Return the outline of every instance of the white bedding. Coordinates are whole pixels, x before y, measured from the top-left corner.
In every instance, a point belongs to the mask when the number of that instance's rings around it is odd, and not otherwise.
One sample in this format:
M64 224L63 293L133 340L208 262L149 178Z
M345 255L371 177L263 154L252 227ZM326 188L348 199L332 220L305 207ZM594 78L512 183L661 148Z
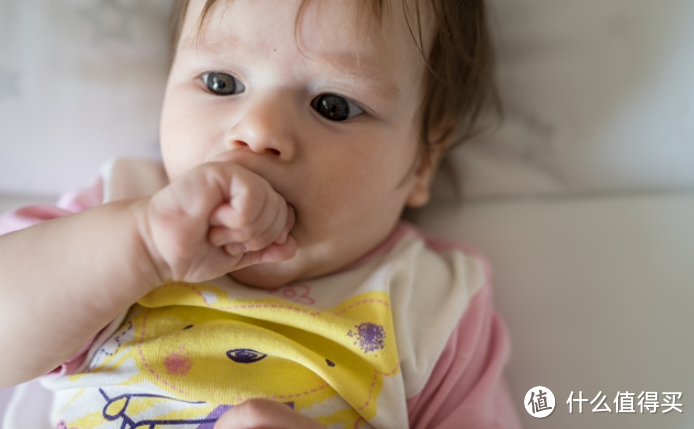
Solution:
M694 351L690 332L694 322L694 313L690 308L694 298L694 225L694 192L636 194L565 198L519 199L514 201L472 200L460 206L433 206L421 216L420 222L431 232L462 240L486 254L494 268L496 300L511 333L513 348L508 377L516 405L526 428L682 429L694 427L694 378L690 377ZM644 415L616 414L613 401L618 391L638 394L642 391L682 392L683 413ZM534 419L525 412L522 403L526 390L538 385L550 388L556 396L558 408L550 417L543 420ZM566 400L572 390L593 398L600 391L607 395L612 413L592 413L587 407L582 414L569 414ZM36 200L32 198L0 197L0 211ZM5 392L0 389L0 405Z
M474 202L458 207L432 209L422 220L429 230L445 235L451 234L484 252L491 261L495 274L496 302L510 329L513 346L508 374L514 398L526 428L684 429L694 427L694 383L691 366L694 361L694 342L691 338L694 315L690 308L694 300L694 192L606 195L591 197ZM616 414L613 401L619 391L639 394L643 391L682 392L683 413L644 415ZM522 407L523 397L529 389L539 385L551 388L559 406L550 417L540 421L530 417ZM591 401L600 390L605 394L613 413L591 413L593 405L581 414L569 414L566 402L571 391L580 392Z

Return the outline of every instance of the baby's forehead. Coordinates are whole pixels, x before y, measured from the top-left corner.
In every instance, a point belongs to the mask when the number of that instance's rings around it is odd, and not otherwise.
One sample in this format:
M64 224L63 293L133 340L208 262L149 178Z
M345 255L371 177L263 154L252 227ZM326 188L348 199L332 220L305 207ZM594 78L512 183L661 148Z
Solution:
M412 37L418 30L405 17L400 0L389 1L363 0L284 0L280 3L272 0L217 0L211 7L203 23L194 33L201 32L196 42L220 47L231 40L238 44L251 42L261 45L263 41L271 41L267 33L276 33L291 37L304 55L326 58L341 68L353 68L366 73L383 64L405 65L421 54ZM200 25L200 17L211 0L192 0L187 15L188 21L195 26ZM277 48L269 46L257 46L265 50Z

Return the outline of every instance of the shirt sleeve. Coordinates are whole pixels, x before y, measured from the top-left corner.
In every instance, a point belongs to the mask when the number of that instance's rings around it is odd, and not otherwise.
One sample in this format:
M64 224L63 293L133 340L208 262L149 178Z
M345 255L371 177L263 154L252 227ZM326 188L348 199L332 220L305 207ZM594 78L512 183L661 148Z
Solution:
M102 203L103 187L103 182L101 178L98 178L87 188L77 191L66 192L59 200L56 205L36 205L24 207L6 213L0 216L0 235L27 228L44 221L69 215L100 205Z
M27 228L45 221L70 215L102 204L103 186L102 178L97 178L89 187L81 190L67 192L60 198L56 205L38 205L23 207L0 216L0 235ZM49 374L69 374L82 364L95 337L86 342L76 354L54 370Z
M408 410L410 427L414 429L445 429L450 428L483 429L513 429L521 427L503 375L503 370L509 355L510 345L505 326L495 311L492 302L492 294L489 286L485 286L473 296L458 325L453 332L424 389L416 396L408 399Z

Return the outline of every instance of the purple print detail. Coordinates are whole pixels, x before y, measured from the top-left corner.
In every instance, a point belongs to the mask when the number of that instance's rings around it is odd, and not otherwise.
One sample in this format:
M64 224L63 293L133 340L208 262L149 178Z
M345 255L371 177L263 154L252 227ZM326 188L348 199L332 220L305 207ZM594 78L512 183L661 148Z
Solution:
M359 325L355 325L356 332L351 330L346 334L350 337L355 339L354 345L358 345L364 353L374 352L385 348L385 330L382 326L370 323L363 323Z
M206 422L197 427L196 429L213 429L216 421L227 411L233 407L230 405L220 405L213 410L207 417L208 422Z
M74 428L68 428L66 423L62 420L61 420L56 427L56 429L76 429Z
M194 404L205 404L205 402L195 401L186 401L159 395L151 394L127 394L118 396L113 398L109 397L103 389L98 390L107 402L101 413L105 419L109 421L121 421L120 429L138 429L142 428L153 429L160 429L178 426L189 426L195 424L199 427L208 424L214 424L219 417L209 417L198 419L189 419L135 420L133 417L129 416L128 409L131 399L155 398L163 402L172 402ZM220 407L217 407L210 415L214 414ZM58 429L64 428L58 425Z
M128 326L119 333L114 336L114 340L118 346L111 352L107 351L103 346L99 351L95 358L101 356L99 355L104 354L107 356L113 356L119 351L121 347L128 339L124 339L128 333L130 333L134 328L132 321L128 321Z
M251 349L236 349L227 351L227 356L234 362L247 364L257 362L267 357L267 355Z

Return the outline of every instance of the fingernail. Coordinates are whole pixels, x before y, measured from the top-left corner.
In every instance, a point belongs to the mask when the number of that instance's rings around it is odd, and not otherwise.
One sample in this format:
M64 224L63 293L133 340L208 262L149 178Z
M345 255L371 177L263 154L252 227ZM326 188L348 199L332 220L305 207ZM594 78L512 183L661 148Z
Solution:
M277 244L284 244L288 238L289 230L288 228L285 228L282 232L281 234L276 241Z
M236 256L244 253L248 250L246 244L242 243L231 243L226 246L226 249L228 253L232 256Z

